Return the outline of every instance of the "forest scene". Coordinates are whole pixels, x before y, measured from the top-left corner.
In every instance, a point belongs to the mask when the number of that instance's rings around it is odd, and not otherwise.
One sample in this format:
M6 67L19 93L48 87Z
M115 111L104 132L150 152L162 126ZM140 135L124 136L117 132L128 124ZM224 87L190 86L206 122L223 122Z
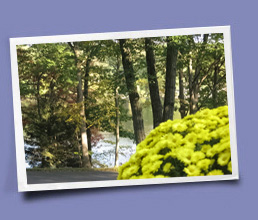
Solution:
M156 178L232 174L230 146L224 44L223 33L208 34L143 38L33 44L17 46L18 67L22 116L28 183L41 183L69 181L86 181Z

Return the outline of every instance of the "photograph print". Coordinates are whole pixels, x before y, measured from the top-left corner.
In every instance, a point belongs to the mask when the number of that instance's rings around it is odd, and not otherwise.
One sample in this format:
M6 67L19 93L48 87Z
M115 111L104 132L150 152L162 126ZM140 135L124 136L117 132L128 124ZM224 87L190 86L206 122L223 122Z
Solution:
M238 179L232 69L231 56L230 33L229 27L183 29L135 32L126 32L103 34L74 35L26 38L11 38L11 49L15 115L16 119L15 124L19 191L77 188L167 183L234 179Z

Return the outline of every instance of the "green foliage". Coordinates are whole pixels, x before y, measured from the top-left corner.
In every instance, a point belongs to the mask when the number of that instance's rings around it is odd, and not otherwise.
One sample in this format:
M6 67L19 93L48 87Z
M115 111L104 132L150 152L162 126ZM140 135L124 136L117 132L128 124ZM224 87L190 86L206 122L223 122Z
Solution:
M83 65L80 71L84 71L87 59L91 60L90 67L88 99L84 103L76 104L76 88L78 83L77 78L77 68L74 55L67 43L28 45L17 46L18 62L22 108L22 112L24 132L24 137L26 145L26 157L31 166L54 167L79 167L81 154L80 145L80 128L83 121L80 113L81 105L85 105L89 113L85 123L87 123L87 129L91 129L92 133L92 145L95 146L99 140L103 139L96 129L114 132L115 126L115 120L114 89L119 86L119 96L124 96L119 103L120 121L126 121L132 118L128 114L128 110L124 108L126 92L123 76L120 68L116 69L117 62L120 62L120 52L115 41L95 41L93 42L78 42L74 43L79 51L79 62ZM133 136L130 132L123 128L120 136Z
M42 167L57 167L72 166L79 167L78 155L74 155L74 152L78 150L78 142L76 133L78 129L78 119L74 120L78 114L75 107L68 103L74 103L77 95L74 95L76 83L76 75L73 74L75 69L73 57L66 43L59 44L45 44L22 46L17 47L19 75L22 105L22 112L25 144L30 145L26 149L26 156L31 166L38 166L40 163Z
M228 174L232 173L231 166L230 139L229 133L228 112L228 107L224 106L212 110L206 109L198 112L194 115L186 116L185 119L163 122L158 127L151 131L144 141L137 145L136 152L127 163L123 164L119 169L119 174L118 179L135 179L154 178L175 177L190 176L219 175Z
M42 167L61 167L70 166L79 167L78 155L75 155L74 152L78 150L78 143L75 131L77 127L73 124L66 122L66 118L63 118L60 114L59 116L55 115L50 117L46 120L37 120L31 118L29 122L24 126L25 136L25 143L35 147L27 147L26 150L27 158L32 166L37 166L40 162ZM26 116L32 116L30 113Z
M80 148L80 129L82 121L82 117L80 113L81 105L84 105L87 115L86 119L87 129L91 129L94 134L92 138L93 147L103 138L97 131L106 131L114 133L116 126L116 110L119 109L120 129L120 136L134 139L134 134L124 122L133 120L128 103L128 94L121 62L121 51L117 40L100 41L74 42L78 52L78 61L80 68L76 64L74 54L67 43L24 45L17 46L19 78L25 143L32 147L26 147L26 155L32 166L40 165L47 167L64 167L69 166L76 167L80 166L80 159L82 154ZM203 45L203 35L176 36L170 37L158 37L152 38L156 64L157 80L158 80L161 100L163 101L165 80L167 39L171 40L178 50L177 69L182 70L184 75L183 84L186 110L189 110L190 92L190 85L188 67L191 58L193 71L200 67L198 79L198 110L204 108L214 108L228 104L227 103L223 34L210 34L206 45ZM143 110L151 106L147 74L144 39L128 39L126 42L131 54L138 92L140 96L140 103ZM77 104L77 88L78 81L77 76L78 68L82 75L84 85L88 80L88 97L83 103ZM180 106L177 89L176 96L175 111L174 115L178 115L178 110ZM119 107L115 106L116 91L118 91ZM173 164L177 163L179 167L182 162L173 159ZM89 66L89 75L84 74ZM176 88L180 87L177 81ZM145 131L147 126L145 120ZM165 169L168 169L168 164Z
M186 111L187 109L189 113L190 95L190 90L196 89L198 93L197 111L203 108L215 108L220 106L227 105L226 82L225 66L224 47L224 43L223 34L209 34L206 43L204 41L204 35L195 35L183 36L171 37L176 42L179 52L177 64L177 69L182 70L184 75L183 84L185 91L184 92L185 100L184 100ZM192 73L190 73L190 60L192 64Z

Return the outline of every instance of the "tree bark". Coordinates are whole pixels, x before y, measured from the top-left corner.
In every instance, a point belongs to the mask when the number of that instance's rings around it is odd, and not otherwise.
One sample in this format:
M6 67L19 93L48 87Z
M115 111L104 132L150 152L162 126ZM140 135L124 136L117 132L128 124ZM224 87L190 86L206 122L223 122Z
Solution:
M171 39L167 38L167 48L166 67L166 73L165 92L164 106L163 115L163 121L167 121L168 119L173 120L174 107L175 99L175 88L176 74L176 70L177 56L178 52L177 49Z
M199 91L199 80L200 68L198 65L195 70L194 78L192 84L191 93L191 97L190 104L191 102L190 114L195 114L197 112L198 108Z
M153 48L153 44L151 39L149 38L145 38L145 48L146 54L147 72L148 80L150 95L152 108L153 120L153 128L157 127L162 121L162 106L159 93L159 88L158 83L155 66L155 60Z
M116 117L116 128L115 132L116 138L115 157L115 167L118 167L119 165L118 161L119 153L119 140L120 136L119 132L120 120L119 103L119 81L118 83L115 77L114 83L115 81L115 85L114 94L115 99ZM117 54L116 72L117 77L119 74L120 64L121 66L121 60L119 54Z
M192 53L190 51L190 54L188 55L190 55L188 67L188 72L189 88L189 104L190 114L193 114L194 110L193 104L194 100L193 102L194 98L193 91L193 77L192 62L192 56L191 58Z
M179 94L180 106L179 111L182 119L183 118L186 116L186 107L184 93L184 84L183 82L184 74L182 69L181 69L177 72L179 72Z
M77 134L76 137L78 146L76 147L78 147L78 151L79 165L80 169L82 167L82 163L81 150L81 145L79 143L79 139Z
M218 71L219 69L217 65L216 65L214 70L213 85L212 94L213 104L213 108L216 108L217 106L217 92L218 76Z
M119 107L119 99L118 86L115 90L115 100L116 116L116 133L115 131L116 139L115 156L115 167L118 167L119 166L118 161L119 143L119 126L120 122Z
M81 136L82 152L82 166L88 168L92 167L91 166L90 159L89 160L88 145L87 140L86 125L85 123L86 119L85 114L84 103L83 105L84 100L82 88L82 74L80 65L81 65L78 59L79 55L79 52L77 48L75 48L75 46L70 43L68 43L71 48L73 52L75 57L75 61L77 68L77 78L78 82L77 89L77 103L79 104L80 108L80 115L82 119L81 122L80 132Z
M84 81L84 103L85 115L88 120L89 118L89 112L87 107L89 96L89 75L90 71L91 59L89 56L86 60L85 72ZM92 145L91 140L92 136L91 134L91 130L88 123L86 123L87 130L86 128L87 135L88 151L91 151L92 149ZM91 163L91 156L89 153L89 157Z
M37 88L37 95L36 93L37 105L38 115L40 120L42 119L41 110L40 95L40 82L42 74L39 74L37 78L37 86L36 84Z
M139 95L137 91L136 82L136 81L133 68L132 60L130 50L125 39L121 39L120 41L119 39L121 53L122 57L122 61L123 65L127 88L129 94L129 98L131 106L132 111L133 123L135 139L137 144L146 138L145 137L144 126L142 114L142 109L139 102Z

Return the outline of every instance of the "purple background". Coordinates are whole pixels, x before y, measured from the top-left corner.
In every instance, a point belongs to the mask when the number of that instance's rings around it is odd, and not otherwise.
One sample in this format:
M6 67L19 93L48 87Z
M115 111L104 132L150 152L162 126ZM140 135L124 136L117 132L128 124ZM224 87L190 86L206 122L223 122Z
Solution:
M257 38L258 34L257 21L258 21L257 6L254 1L227 1L223 0L211 1L157 1L153 2L146 0L141 2L136 0L124 1L95 1L75 0L70 2L49 0L39 1L10 1L0 2L0 135L1 139L0 180L0 219L63 219L131 219L160 219L167 218L184 219L189 218L198 219L243 219L248 215L257 216L257 157L258 153L257 138L257 126L258 118L256 113L258 108L257 93L258 71L257 73L258 51ZM220 26L223 25L231 25L233 58L236 116L240 181L231 181L141 186L70 190L26 193L17 193L17 186L13 113L10 61L9 38L16 37L74 34L174 28L212 26Z

